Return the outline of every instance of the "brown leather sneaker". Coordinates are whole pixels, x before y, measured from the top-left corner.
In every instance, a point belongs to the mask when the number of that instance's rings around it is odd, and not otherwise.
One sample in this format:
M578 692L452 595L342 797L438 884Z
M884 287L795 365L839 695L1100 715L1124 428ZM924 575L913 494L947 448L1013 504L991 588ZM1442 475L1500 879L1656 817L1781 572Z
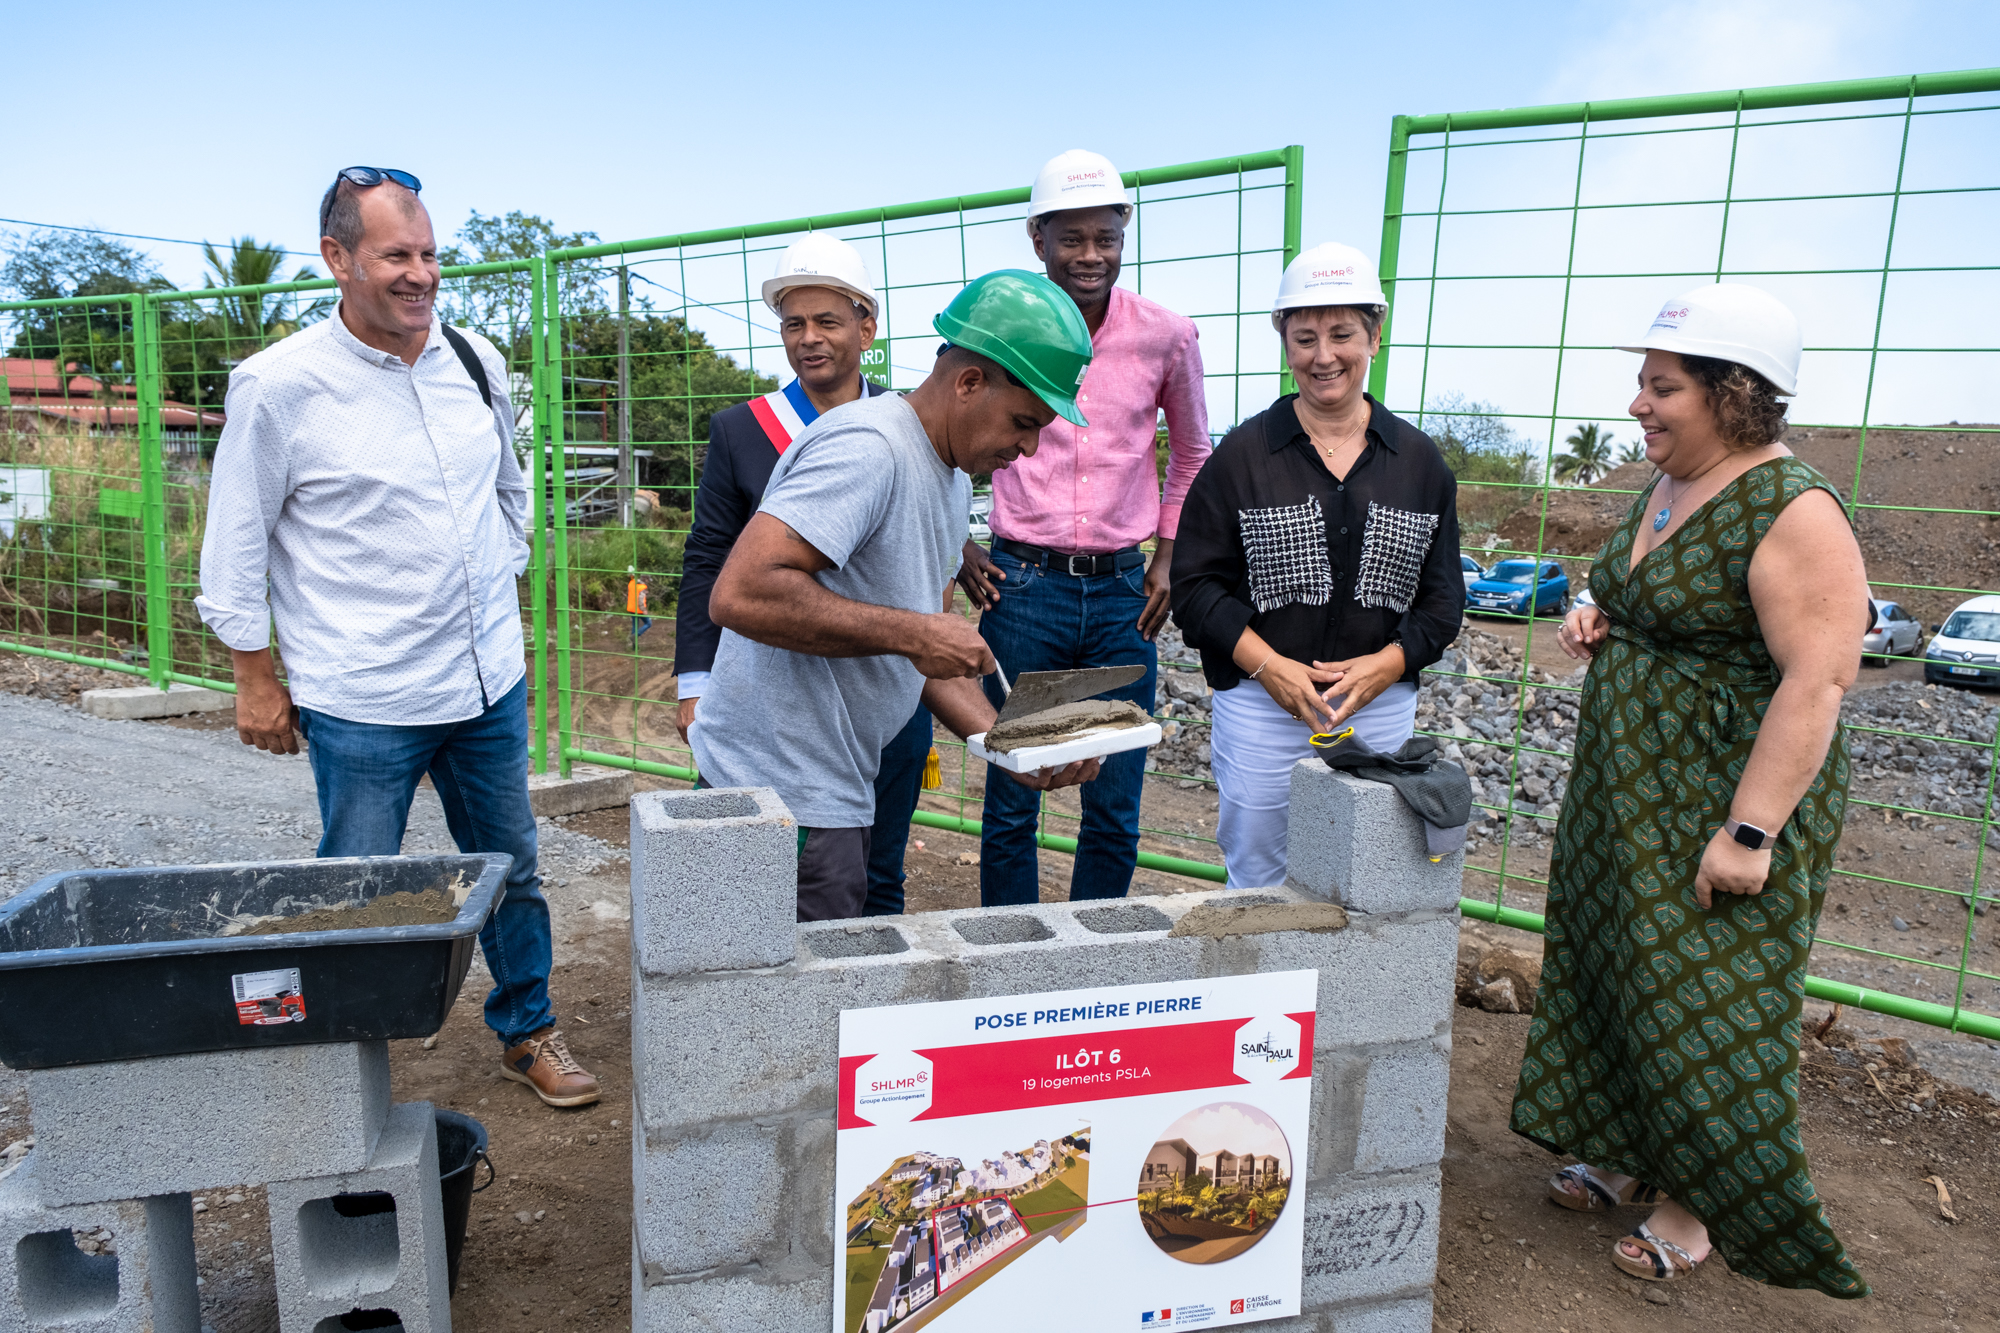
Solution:
M544 1103L556 1107L576 1107L597 1103L601 1094L597 1079L578 1064L568 1051L560 1033L552 1027L540 1030L521 1043L507 1049L503 1054L502 1073L507 1079L528 1085Z

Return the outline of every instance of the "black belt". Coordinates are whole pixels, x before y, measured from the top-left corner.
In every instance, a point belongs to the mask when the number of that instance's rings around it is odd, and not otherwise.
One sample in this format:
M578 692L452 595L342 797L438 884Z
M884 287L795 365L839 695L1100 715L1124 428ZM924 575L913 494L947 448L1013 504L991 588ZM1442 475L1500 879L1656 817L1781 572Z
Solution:
M1069 554L997 537L993 541L993 548L1011 555L1027 564L1076 576L1099 576L1121 572L1145 564L1146 557L1136 546L1102 555Z

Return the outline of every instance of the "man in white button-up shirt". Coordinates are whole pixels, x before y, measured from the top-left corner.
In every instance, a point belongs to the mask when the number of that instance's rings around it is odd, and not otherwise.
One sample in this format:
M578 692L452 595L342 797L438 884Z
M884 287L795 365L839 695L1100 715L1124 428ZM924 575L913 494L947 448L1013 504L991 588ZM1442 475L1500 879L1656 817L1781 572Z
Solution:
M335 315L253 356L232 372L210 493L198 612L233 653L240 739L272 753L297 754L295 730L306 736L324 830L320 856L398 855L417 781L429 772L461 851L509 853L515 859L503 899L479 937L495 984L485 1016L504 1044L502 1071L556 1107L595 1103L598 1083L572 1060L555 1028L547 986L552 954L548 907L539 889L536 828L526 789L527 692L516 578L526 565L528 496L514 452L504 361L485 339L445 328L432 311L440 274L432 227L408 173L349 167L322 200L322 253L343 294ZM274 625L290 687L280 684L269 647Z

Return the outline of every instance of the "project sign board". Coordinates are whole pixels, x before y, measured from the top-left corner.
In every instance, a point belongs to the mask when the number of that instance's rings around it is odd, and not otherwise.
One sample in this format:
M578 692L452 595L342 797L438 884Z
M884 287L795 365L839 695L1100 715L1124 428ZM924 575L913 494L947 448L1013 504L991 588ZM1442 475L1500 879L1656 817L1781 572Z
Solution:
M836 1264L834 1333L1064 1333L1219 1327L1299 1315L1317 972L1292 972L845 1011L841 1015L835 1217L845 1236Z

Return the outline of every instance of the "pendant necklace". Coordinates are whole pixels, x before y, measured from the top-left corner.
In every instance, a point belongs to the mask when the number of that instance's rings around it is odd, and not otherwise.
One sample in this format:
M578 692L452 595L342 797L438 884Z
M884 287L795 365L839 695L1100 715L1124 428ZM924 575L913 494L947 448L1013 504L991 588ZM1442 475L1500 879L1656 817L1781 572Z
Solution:
M1652 525L1653 532L1662 532L1671 521L1673 505L1684 495L1687 488L1725 460L1719 459L1687 479L1674 479L1662 473L1662 480L1676 480L1674 496L1669 500L1656 512Z

